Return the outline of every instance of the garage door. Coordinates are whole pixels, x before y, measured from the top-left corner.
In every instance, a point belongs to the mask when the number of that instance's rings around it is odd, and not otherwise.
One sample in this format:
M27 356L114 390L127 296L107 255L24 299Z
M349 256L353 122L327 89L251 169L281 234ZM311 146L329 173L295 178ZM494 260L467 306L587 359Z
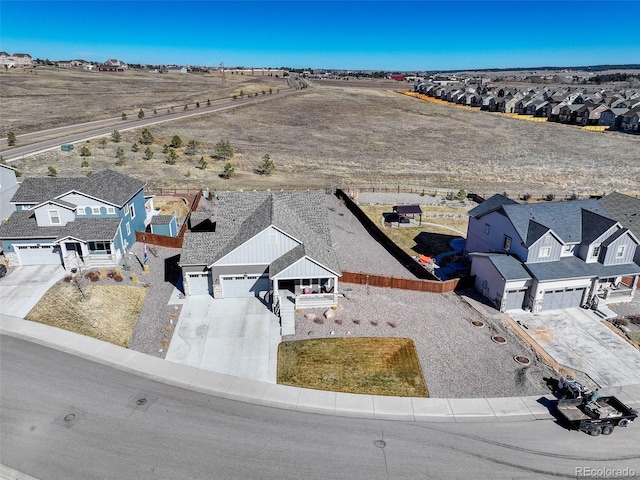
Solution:
M566 289L545 291L542 310L553 310L580 307L581 305L582 299L586 289L584 288L579 288L575 289Z
M261 294L270 290L270 281L268 276L252 275L245 276L236 276L222 277L222 282L223 294L225 298L235 298L261 296Z
M18 254L21 265L29 265L62 264L60 251L61 252L60 246L50 244L50 245L41 244L39 245L24 245L16 246L16 250Z
M521 290L515 290L507 291L506 296L507 296L506 305L506 310L518 310L522 309L527 289Z
M187 280L189 287L189 295L210 295L209 282L210 277L209 273L191 273L187 275Z

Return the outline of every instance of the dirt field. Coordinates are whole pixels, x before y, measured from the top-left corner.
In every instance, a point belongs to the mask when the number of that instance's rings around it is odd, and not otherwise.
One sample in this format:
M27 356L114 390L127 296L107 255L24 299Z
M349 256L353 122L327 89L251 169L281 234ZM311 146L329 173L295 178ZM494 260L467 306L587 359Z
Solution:
M208 187L213 190L284 188L309 188L361 184L432 186L456 189L463 188L481 194L508 192L511 197L523 194L600 194L615 190L640 194L640 137L623 134L582 131L577 127L547 123L537 124L510 119L484 112L468 111L421 101L383 88L324 86L319 85L294 95L259 104L149 128L155 137L153 159L142 160L144 148L132 153L130 146L139 139L139 132L123 132L121 144L110 142L102 148L95 139L88 144L92 153L84 172L113 167L147 181L150 187ZM181 92L174 80L171 86L177 91L164 93L160 84L169 75L140 74L141 78L126 78L122 85L114 84L112 94L101 93L99 100L87 92L86 97L96 117L113 101L118 107L116 113L124 108L119 105L147 105L152 101L168 104L177 96L201 100L211 93L207 86L220 80L202 74L200 83L186 85ZM48 164L55 166L60 176L77 175L82 160L77 147L72 153L51 152L11 164L28 176L46 176ZM2 77L3 88L11 94L2 98L8 106L2 122L35 124L35 105L20 108L21 102L33 86L6 86L7 75ZM161 148L177 133L186 143L193 138L201 143L195 155L184 155L184 146L175 165L167 165ZM52 117L65 116L64 102L70 98L78 105L77 93L63 91L65 85L57 85L53 92L38 95ZM229 140L235 149L233 178L227 180L220 178L224 162L212 158L215 143L223 139ZM276 171L272 176L259 176L255 171L266 153L275 161ZM115 167L115 150L118 145L126 149L126 165ZM205 170L196 167L201 156L209 163ZM47 75L41 73L31 77L42 79ZM73 122L80 114L68 116ZM227 95L235 87L227 86ZM228 77L231 84L239 79Z

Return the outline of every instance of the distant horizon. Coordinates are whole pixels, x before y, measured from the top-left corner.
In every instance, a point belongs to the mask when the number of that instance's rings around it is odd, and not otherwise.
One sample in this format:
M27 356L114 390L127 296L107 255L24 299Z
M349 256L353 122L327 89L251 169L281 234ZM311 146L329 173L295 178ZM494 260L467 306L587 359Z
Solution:
M640 18L640 1L588 1L500 0L380 1L244 1L184 1L163 0L133 1L1 1L0 32L0 50L10 53L28 53L34 57L54 61L80 59L99 63L113 57L134 64L156 65L171 64L216 68L223 62L227 67L282 68L400 72L572 68L566 65L587 66L640 64L640 38L633 35L576 34L578 22L586 27L604 15L613 16L624 11L624 18Z

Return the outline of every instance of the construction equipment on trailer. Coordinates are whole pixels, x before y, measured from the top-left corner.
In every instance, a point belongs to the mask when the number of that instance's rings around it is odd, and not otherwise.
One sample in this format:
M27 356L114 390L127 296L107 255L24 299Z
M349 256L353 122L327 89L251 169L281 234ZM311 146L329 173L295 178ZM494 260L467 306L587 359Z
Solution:
M557 407L558 415L574 428L594 436L611 434L616 426L623 427L627 426L638 417L638 412L626 405L614 396L600 396L598 391L591 391L571 377L561 379L559 387L563 396L558 400Z

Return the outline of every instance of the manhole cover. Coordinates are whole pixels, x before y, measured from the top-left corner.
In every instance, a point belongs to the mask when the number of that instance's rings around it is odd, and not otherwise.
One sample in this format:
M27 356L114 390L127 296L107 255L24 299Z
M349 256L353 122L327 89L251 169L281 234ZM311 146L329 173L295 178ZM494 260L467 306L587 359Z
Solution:
M504 344L506 343L506 339L503 336L499 335L495 335L491 337L492 341L499 344Z
M137 405L142 406L146 404L147 403L147 399L145 398L141 398L136 401Z
M485 323L479 320L474 320L470 323L476 327L483 327Z
M379 448L385 448L386 444L387 443L383 440L376 440L374 443L375 446Z
M75 414L71 413L72 414L68 414L64 417L64 421L66 422L70 422L74 420L75 420Z
M514 360L518 363L524 365L529 365L531 361L528 357L520 355L518 355L514 357Z

